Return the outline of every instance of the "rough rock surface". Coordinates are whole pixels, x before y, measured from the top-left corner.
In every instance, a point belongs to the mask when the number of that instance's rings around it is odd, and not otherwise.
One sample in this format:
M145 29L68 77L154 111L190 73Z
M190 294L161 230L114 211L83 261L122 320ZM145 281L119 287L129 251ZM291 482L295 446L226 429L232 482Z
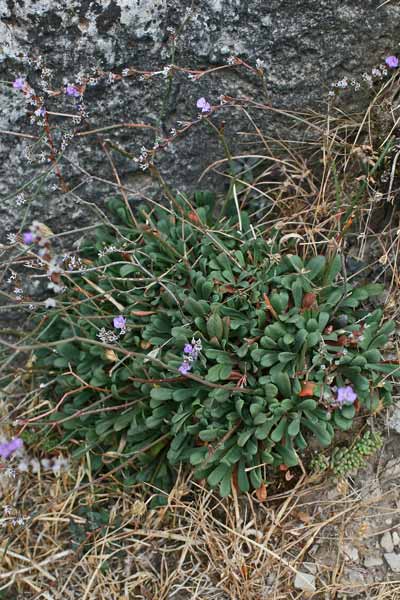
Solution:
M161 75L144 82L128 80L109 86L102 84L88 91L87 98L90 126L97 127L123 122L144 122L157 126L164 135L180 121L196 118L196 99L204 95L217 105L219 95L251 96L280 108L300 109L312 103L325 109L328 86L344 76L357 78L395 51L396 33L400 15L400 7L394 2L381 4L380 0L269 0L206 0L195 4L190 17L184 17L193 2L184 0L0 0L0 79L4 82L26 73L12 58L21 51L43 56L47 66L53 69L59 87L63 77L73 83L79 71L87 73L95 66L118 73L130 65L142 70L158 70L171 63L168 28L183 29L178 37L174 63L189 68L211 68L225 63L232 54L254 66L257 58L265 62L267 97L263 95L259 78L244 68L225 69L194 83L184 75L174 77L168 94L166 79ZM206 126L195 127L181 142L163 152L158 164L165 178L176 190L192 189L199 175L210 162L224 155L218 139ZM38 171L22 157L28 139L0 133L0 162L2 169L0 192L5 199L1 206L2 228L12 232L20 221L20 215L10 194ZM58 229L83 220L86 211L69 195L46 188L32 194L32 188L25 189L33 214ZM27 122L24 102L3 82L0 87L0 130L25 131ZM94 173L112 178L112 172L101 151L96 148L92 138L90 143L73 143L67 154L68 159ZM150 178L138 170L136 163L114 157L124 182L134 188L155 193ZM242 111L227 108L214 118L219 126L224 119L227 139L235 147L235 131L252 128ZM150 138L141 132L124 129L113 137L136 156ZM65 172L69 186L80 185L79 194L92 201L101 188L82 183L86 176L76 168ZM263 129L271 129L274 122L270 113L253 111Z

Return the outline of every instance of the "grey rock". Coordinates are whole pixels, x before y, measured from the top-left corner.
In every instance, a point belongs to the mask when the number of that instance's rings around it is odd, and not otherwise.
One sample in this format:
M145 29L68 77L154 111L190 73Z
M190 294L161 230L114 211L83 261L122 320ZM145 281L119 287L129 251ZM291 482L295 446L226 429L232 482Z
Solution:
M356 568L345 567L341 581L341 590L345 595L345 597L349 597L358 596L363 591L364 587L368 585L368 574L363 571L362 569ZM347 588L346 584L350 584Z
M400 14L400 6L393 2L383 3L378 9L376 0L326 0L320 3L313 0L207 0L195 3L190 0L106 0L99 2L72 0L0 0L0 73L2 81L11 81L18 75L27 76L32 85L39 86L36 70L17 61L15 57L24 52L43 57L55 74L49 88L61 89L64 81L75 82L79 72L89 74L94 67L119 74L127 66L142 71L161 71L172 62L168 28L182 29L177 39L174 64L193 69L205 69L225 64L230 55L235 55L255 66L258 58L265 62L266 95L258 77L242 67L223 70L194 82L180 71L170 81L161 74L142 81L135 77L112 83L105 80L90 88L85 96L89 115L85 130L127 122L153 125L164 138L180 121L191 121L197 117L196 100L203 95L217 106L221 94L252 98L282 109L302 109L310 106L325 111L327 91L331 83L346 77L361 80L361 75L383 61L387 53L394 52ZM171 144L157 157L157 167L173 190L192 191L200 175L209 164L222 156L220 142L207 126L200 124L183 135L179 144ZM117 191L108 184L92 178L87 181L87 173L114 181L112 169L95 137L80 137L72 141L61 163L62 174L69 188L79 186L77 192L84 201L96 199L101 208L105 194ZM27 162L23 155L28 139L3 134L0 141L0 193L4 198L1 204L0 217L5 233L16 230L21 218L12 193L45 168ZM54 172L45 187L25 190L29 203L28 219L35 218L50 225L56 232L93 222L93 216L77 198L60 190ZM9 86L0 86L0 129L37 135L38 129L29 125L22 94L18 94ZM154 130L120 128L101 135L137 157L142 146L151 147L155 142ZM240 110L229 107L217 112L212 118L218 128L224 120L226 140L234 153L239 148L237 132L250 128L248 120ZM113 159L123 183L130 188L142 188L148 196L154 197L159 192L152 181L141 187L144 176L136 163L115 152ZM249 109L260 129L284 136L292 122L266 110ZM61 97L69 113L75 100L61 96L48 101L48 110L62 108ZM222 178L215 179L210 174L202 182L202 187L223 187ZM353 94L359 111L361 96ZM134 207L138 196L132 193L130 200ZM186 13L193 3L195 8L189 17Z
M384 550L388 553L392 553L394 548L393 540L390 532L386 532L382 537L380 543Z
M400 434L400 407L397 403L394 408L391 416L389 420L389 427L393 430Z
M356 547L355 547L350 544L344 544L343 548L343 552L347 560L351 560L351 561L355 562L359 560L359 553Z
M294 587L297 589L308 592L314 592L316 588L315 585L315 577L313 574L299 571L296 575L294 583Z
M311 573L315 575L317 572L317 565L313 562L305 562L301 564L303 565L302 566L308 570Z
M376 555L369 555L371 556L367 556L364 560L364 566L368 568L370 568L380 566L383 564L383 560L380 556Z
M381 476L382 481L390 481L395 479L400 478L400 461L397 457L393 459L389 460L386 464Z
M400 537L397 531L393 531L392 534L393 544L396 546L400 545Z
M400 554L395 553L391 552L392 553L386 553L385 552L384 557L388 564L391 570L396 573L400 573Z

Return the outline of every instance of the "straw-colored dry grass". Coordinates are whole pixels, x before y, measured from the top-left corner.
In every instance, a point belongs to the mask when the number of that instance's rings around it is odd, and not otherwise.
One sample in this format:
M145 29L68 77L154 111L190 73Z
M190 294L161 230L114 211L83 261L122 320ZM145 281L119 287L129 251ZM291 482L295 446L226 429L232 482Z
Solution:
M1 589L4 598L37 599L41 598L102 599L142 599L146 600L187 599L272 600L309 597L293 588L293 581L297 570L304 570L303 562L315 563L318 570L316 598L336 598L339 591L357 591L362 598L400 598L400 580L381 581L378 576L359 584L349 582L345 549L348 543L358 548L360 556L367 556L374 540L388 530L387 519L400 520L399 485L377 495L363 485L312 480L302 476L290 491L274 495L261 502L251 496L222 501L206 490L180 478L169 496L167 506L150 512L137 489L117 493L109 484L82 486L85 464L60 477L22 474L19 479L19 490L13 494L22 512L32 515L26 526L14 529L9 540L3 539L2 548L5 553L0 572ZM106 532L89 532L87 543L76 549L72 547L70 520L83 524L85 520L77 514L81 504L109 508L109 522Z
M347 561L344 548L350 543L358 549L360 566L381 534L400 523L399 486L392 483L380 486L377 478L383 471L386 458L384 451L374 467L357 480L338 481L313 479L299 470L290 483L282 479L268 488L266 500L250 495L223 501L181 473L165 507L149 511L152 489L136 487L125 491L111 477L91 482L87 458L58 477L48 472L18 474L15 480L2 475L4 504L13 504L28 520L24 526L5 525L1 542L0 599L140 600L275 600L308 598L307 593L294 589L294 578L305 562L317 565L317 591L309 597L326 600L343 598L349 591L361 598L400 599L400 576L382 580L382 575ZM297 141L276 142L261 133L249 115L252 132L243 137L246 157L256 135L260 162L250 183L241 172L235 179L234 194L238 206L258 202L261 208L253 209L259 222L269 227L278 223L284 233L283 241L295 240L300 251L309 247L328 252L339 250L365 262L360 274L386 281L388 291L386 306L389 317L399 321L398 283L399 219L394 204L399 197L400 178L397 163L400 151L386 152L386 142L393 137L400 118L392 105L383 109L398 85L394 76L377 94L364 115L347 116L338 110L327 119L315 114L295 116L308 124L315 137L301 144ZM110 521L102 530L91 530L81 509L107 509ZM28 417L40 401L31 388L27 396L18 395L18 416ZM17 374L15 384L27 389L26 375L8 362L4 373L12 366ZM80 526L87 529L87 538L77 546L74 534ZM362 570L363 579L349 581L349 567ZM228 159L211 166L218 171L225 169ZM118 188L127 195L132 191L118 180ZM39 446L29 450L41 457L43 452ZM364 166L370 165L366 176ZM388 176L382 181L382 171Z

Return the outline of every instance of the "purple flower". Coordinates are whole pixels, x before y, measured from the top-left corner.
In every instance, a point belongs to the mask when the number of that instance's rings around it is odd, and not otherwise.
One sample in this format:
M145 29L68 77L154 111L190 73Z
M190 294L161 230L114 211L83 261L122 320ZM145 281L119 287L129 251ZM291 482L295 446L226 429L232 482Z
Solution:
M32 232L28 231L23 233L23 240L26 245L32 244L34 240L34 236Z
M386 65L391 68L397 68L399 65L399 60L396 56L390 55L392 56L388 56L385 60Z
M37 116L41 116L41 117L45 116L46 112L46 108L43 106L40 107L40 108L35 111L35 113Z
M186 344L184 347L184 353L191 354L192 354L194 349L192 344Z
M121 315L119 316L114 318L113 320L113 324L115 328L124 330L125 328L126 330L126 319L122 316Z
M197 102L197 108L200 108L202 112L202 113L206 113L210 112L211 108L211 106L203 96L202 98L198 99Z
M25 80L22 78L16 78L14 82L13 83L13 88L16 89L23 89L25 85Z
M21 438L15 438L9 442L4 443L0 445L0 455L3 459L7 459L11 454L23 446L23 442Z
M186 375L191 368L191 365L187 362L183 362L179 367L178 369L179 371L182 375Z
M67 85L65 91L66 95L71 96L78 97L81 95L77 88L73 85Z
M338 387L337 390L337 397L336 402L341 406L344 404L353 404L357 398L357 394L353 390L352 386L348 385L349 386Z

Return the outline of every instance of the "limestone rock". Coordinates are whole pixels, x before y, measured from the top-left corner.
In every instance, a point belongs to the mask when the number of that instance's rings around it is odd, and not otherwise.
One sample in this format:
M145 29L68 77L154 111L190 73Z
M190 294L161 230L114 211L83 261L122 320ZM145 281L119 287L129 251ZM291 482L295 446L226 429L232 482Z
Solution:
M353 546L350 544L344 544L343 548L343 552L347 560L349 560L355 562L359 560L359 554L357 548Z
M379 566L383 565L383 560L381 556L375 555L370 555L372 556L367 556L364 560L364 566L368 568L378 567Z
M315 577L313 574L299 571L296 575L294 583L294 588L307 592L315 592L316 587L315 586Z
M391 570L396 573L400 573L400 554L395 553L391 552L392 553L386 553L385 552L384 557L388 564Z
M388 553L392 553L394 548L393 540L390 532L386 532L381 539L381 545L386 552Z

